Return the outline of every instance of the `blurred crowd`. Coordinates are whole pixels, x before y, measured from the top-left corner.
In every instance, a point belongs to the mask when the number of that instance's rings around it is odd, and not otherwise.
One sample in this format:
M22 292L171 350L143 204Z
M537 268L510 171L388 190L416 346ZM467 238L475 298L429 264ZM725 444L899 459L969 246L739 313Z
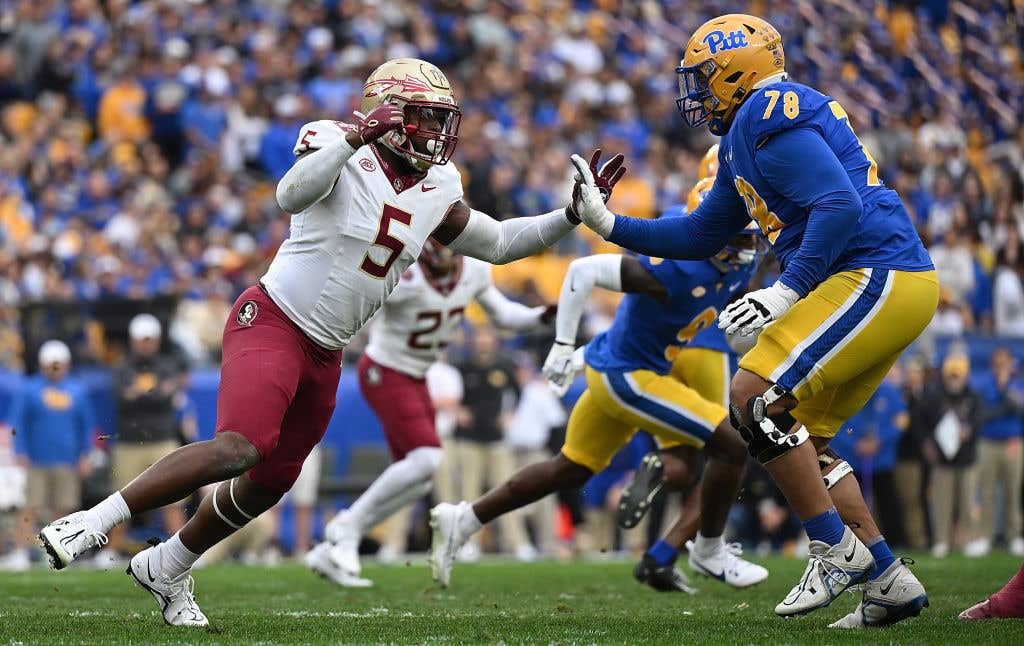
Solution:
M675 107L679 51L692 29L712 15L739 10L764 15L783 32L790 78L816 86L838 99L880 166L880 177L900 192L935 260L944 293L928 336L939 339L977 333L1024 339L1024 71L1024 4L969 0L808 2L552 0L314 1L262 0L0 0L0 366L19 373L37 362L39 347L51 335L64 339L78 365L126 360L132 353L127 317L111 317L109 305L144 312L126 303L164 303L163 328L191 367L217 366L223 322L235 296L258 278L289 228L274 200L274 183L289 166L299 125L318 118L347 119L359 102L362 78L386 58L413 56L429 59L448 73L463 108L461 139L454 159L462 171L467 199L475 207L502 219L551 210L568 198L568 154L597 147L627 153L630 171L618 186L611 207L624 214L647 218L684 199L712 137L684 127ZM548 253L495 271L506 293L528 302L553 301L570 259L609 246L581 230ZM921 446L920 490L933 474L950 491L973 490L966 465L994 453L981 441L949 485L939 455ZM759 527L787 527L784 507L773 508L767 485L752 480L749 513ZM607 324L615 301L594 298L583 327L593 334ZM928 354L917 371L941 391L947 369ZM894 462L893 478L875 483L876 499L916 476ZM106 346L115 328L129 348L121 359ZM896 391L915 392L909 370L893 378ZM971 376L989 383L1000 373L993 368ZM1001 389L990 385L976 391L983 400ZM995 421L959 422L975 431ZM869 460L870 482L877 480L878 460ZM775 268L767 266L758 280L771 280ZM856 453L878 439L854 443ZM890 427L872 420L864 428ZM938 522L928 513L920 525Z

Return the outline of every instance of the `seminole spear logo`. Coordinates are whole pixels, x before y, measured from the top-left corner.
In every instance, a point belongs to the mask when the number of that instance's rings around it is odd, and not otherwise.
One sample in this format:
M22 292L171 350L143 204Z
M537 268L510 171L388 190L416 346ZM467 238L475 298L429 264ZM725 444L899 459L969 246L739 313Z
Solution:
M394 76L384 79L379 79L366 83L364 90L364 95L368 97L378 96L386 93L396 87L400 87L402 93L426 92L430 92L431 88L423 81L413 76L408 75L400 79Z

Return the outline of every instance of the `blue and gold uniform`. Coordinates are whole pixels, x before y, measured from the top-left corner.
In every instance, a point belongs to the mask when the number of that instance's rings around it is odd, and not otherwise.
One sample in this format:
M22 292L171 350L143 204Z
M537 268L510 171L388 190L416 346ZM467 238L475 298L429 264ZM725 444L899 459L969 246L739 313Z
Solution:
M642 294L626 294L620 304L611 328L595 337L585 349L587 390L577 402L570 417L563 453L572 461L600 472L639 427L655 435L663 448L684 444L702 447L716 427L727 417L725 402L728 390L731 356L723 334L714 324L719 312L737 292L743 292L756 265L725 265L710 261L679 261L641 256L638 261L666 288L667 297L663 302Z
M747 222L747 215L757 221L774 249L783 270L779 280L803 298L763 330L756 346L739 362L742 367L792 392L800 403L791 413L814 435L829 437L868 400L903 349L920 334L935 312L939 289L933 266L897 194L883 185L874 160L852 129L845 111L835 100L804 85L777 80L755 88L738 109L720 143L718 176L702 205L688 217L669 221L638 221L618 216L608 240L637 251L678 258L708 257Z

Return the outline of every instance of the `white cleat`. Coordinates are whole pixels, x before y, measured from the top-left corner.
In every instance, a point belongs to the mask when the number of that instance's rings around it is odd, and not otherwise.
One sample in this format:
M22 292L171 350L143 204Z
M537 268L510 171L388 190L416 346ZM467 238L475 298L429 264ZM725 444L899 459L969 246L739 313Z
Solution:
M846 527L843 537L836 545L830 546L820 541L811 541L809 545L809 561L802 577L786 597L775 609L776 614L785 617L802 615L827 606L840 594L851 586L865 581L875 567L874 559L865 545L855 536L850 528Z
M863 594L862 600L854 611L829 626L835 628L858 628L887 626L920 614L922 609L929 606L929 601L923 586L907 566L905 561L901 559L894 562L877 578L862 584Z
M735 588L745 588L760 583L768 577L768 570L762 566L748 561L740 557L743 548L737 543L721 544L719 549L712 555L698 555L694 547L693 541L687 541L686 546L689 551L688 561L691 569L697 574L702 575L719 580Z
M47 525L39 532L38 539L49 558L50 564L53 569L58 570L65 568L74 560L83 553L97 546L107 544L107 538L105 534L92 530L86 522L86 512L80 511L58 519Z
M164 574L157 560L157 551L155 545L137 554L132 558L126 571L140 587L150 592L159 604L166 624L176 626L205 627L210 623L199 607L194 596L194 580L189 571L172 580Z
M317 545L304 556L304 562L309 569L320 576L342 587L359 588L367 588L373 585L371 580L360 577L358 572L354 572L342 566L333 556L337 548L328 542L322 542Z
M432 542L429 560L432 570L432 579L443 587L448 586L452 569L456 556L471 535L464 532L461 528L463 524L461 520L467 510L472 514L472 509L470 503L463 501L457 505L446 503L441 503L430 510L430 525L432 529Z

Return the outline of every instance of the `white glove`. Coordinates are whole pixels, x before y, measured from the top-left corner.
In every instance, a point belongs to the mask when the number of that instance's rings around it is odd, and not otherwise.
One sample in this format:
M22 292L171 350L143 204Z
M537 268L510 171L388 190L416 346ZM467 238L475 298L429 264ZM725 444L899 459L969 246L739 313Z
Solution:
M572 383L579 368L574 346L556 341L549 352L542 369L542 374L549 382L553 391L560 397L565 394Z
M728 306L720 315L718 327L725 330L728 336L740 332L744 337L761 329L784 314L800 297L796 292L777 280L772 286L748 293Z
M573 209L582 222L604 238L611 234L615 219L615 215L604 206L607 197L598 186L588 163L577 154L572 154L571 159L581 180L578 193L573 196Z

